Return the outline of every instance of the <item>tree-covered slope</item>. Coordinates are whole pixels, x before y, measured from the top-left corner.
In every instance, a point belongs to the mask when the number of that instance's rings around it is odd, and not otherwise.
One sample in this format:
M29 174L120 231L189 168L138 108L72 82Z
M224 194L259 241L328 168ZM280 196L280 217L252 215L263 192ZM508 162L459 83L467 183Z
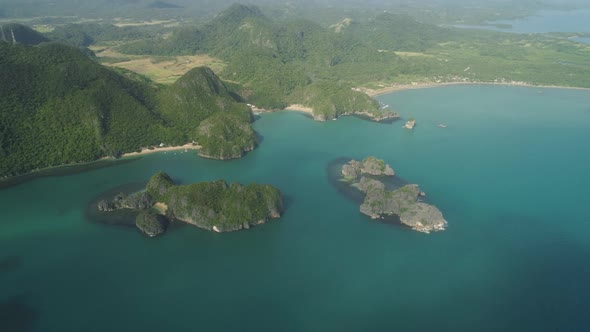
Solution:
M0 42L15 44L36 45L45 42L50 41L46 37L32 29L22 24L11 23L9 24L0 24Z
M0 48L0 81L4 82L0 86L0 156L0 175L11 175L42 167L93 160L103 156L112 155L135 150L142 146L159 143L163 138L179 136L173 129L167 128L154 109L153 92L147 87L125 78L90 60L77 50L63 45L51 44L36 47L2 44Z
M316 89L335 84L332 73L334 67L340 64L352 63L359 64L374 62L381 63L396 57L391 54L382 54L350 36L336 33L313 22L305 20L297 20L286 22L275 22L265 17L257 7L236 4L222 12L205 25L200 27L185 27L177 29L167 39L145 40L121 46L120 51L136 54L166 54L170 55L204 53L208 53L225 60L228 65L221 74L223 78L239 82L242 87L240 94L249 102L261 107L278 109L288 105L295 90L313 83L323 82ZM334 89L328 88L316 98L325 98L324 104L336 99L329 95ZM374 107L363 111L377 111Z
M175 184L166 173L160 172L152 176L146 187L147 193L157 202L164 203L167 207L167 216L206 229L218 232L226 232L247 229L251 226L261 224L271 219L279 218L283 210L282 194L279 190L269 185L251 184L245 186L237 183L232 184L228 186L225 181L206 182L180 186Z
M254 120L248 106L242 103L238 103L235 96L229 91L225 85L209 68L202 67L191 70L172 85L160 91L158 98L158 110L167 121L185 134L185 141L197 141L202 147L200 155L210 158L221 159L239 158L246 152L252 150L256 145L256 136L249 124Z
M150 38L168 30L161 27L145 27L127 26L119 27L111 24L91 23L79 23L77 24L72 24L56 25L52 31L46 33L45 36L54 41L77 47L87 47L95 43L112 42L121 42L132 41Z
M188 73L173 86L163 88L129 73L120 74L91 60L74 48L59 44L45 44L36 47L0 43L0 121L0 177L14 175L44 167L95 160L105 156L117 156L123 153L162 143L174 145L197 139L203 139L204 149L215 149L220 145L244 147L247 152L254 146L244 146L244 136L256 140L249 124L252 115L246 105L237 102L220 80L208 69L198 68ZM234 127L245 132L224 136L203 133L199 126L205 119L214 124L225 119L212 116L218 113L233 115L238 123ZM231 152L207 155L216 158L240 157L243 150L238 154Z
M409 16L392 13L384 13L377 15L373 20L366 20L361 22L353 21L346 27L342 28L339 32L345 35L351 35L357 39L363 39L370 48L378 50L387 50L417 52L422 52L449 38L451 34L450 30L436 26L419 22Z
M352 90L349 86L337 86L333 84L321 83L313 84L297 89L291 96L293 103L300 103L313 109L314 111L314 119L322 121L331 120L343 115L357 114L362 115L377 121L391 120L399 118L397 114L390 111L381 109L378 101L361 92Z
M182 128L186 131L196 127L200 122L215 112L224 111L228 111L234 107L238 107L235 100L227 89L223 82L208 68L204 67L200 67L191 70L173 84L160 92L158 96L158 106L161 113L176 126Z
M354 93L338 87L362 87L375 90L393 85L417 82L439 83L446 82L499 82L586 87L590 86L588 59L590 47L561 36L537 35L525 35L451 28L416 21L403 10L370 13L341 18L331 24L322 25L306 20L295 14L287 15L288 19L276 20L264 16L254 7L234 5L203 26L178 28L169 38L148 40L122 46L121 50L128 53L173 54L208 53L224 60L227 65L220 73L220 78L241 84L240 94L250 103L262 108L280 109L295 101L306 106L325 105L330 109L340 108L334 102L345 96L346 100L354 99ZM316 97L296 100L301 91L311 91ZM369 113L376 113L379 109L371 109ZM148 48L138 47L141 43Z

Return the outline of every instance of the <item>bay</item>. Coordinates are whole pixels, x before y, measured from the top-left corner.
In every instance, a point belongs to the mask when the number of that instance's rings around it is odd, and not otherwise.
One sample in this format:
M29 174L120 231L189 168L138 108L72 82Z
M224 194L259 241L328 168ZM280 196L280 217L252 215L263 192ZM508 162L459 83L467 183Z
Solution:
M117 165L64 176L42 177L0 191L0 331L131 331L194 330L217 331L357 331L361 330L438 331L582 331L590 321L586 314L590 297L590 220L586 213L590 155L586 145L590 138L590 95L589 91L490 86L453 86L449 87L403 91L380 97L380 102L391 105L405 118L416 117L418 126L412 131L401 128L403 120L386 125L349 117L323 123L315 122L295 111L263 115L254 125L262 138L261 145L243 159L226 162L203 159L190 152L159 153ZM86 218L86 204L102 193L122 185L143 183L157 170L164 170L180 183L214 180L267 183L279 187L287 197L287 209L283 218L243 232L216 234L188 226L174 229L160 238L146 238L134 229L93 223ZM448 231L426 235L402 227L374 222L359 213L357 204L340 195L327 179L326 169L332 160L342 157L362 158L371 154L386 160L406 182L419 183L431 202L439 207L449 222Z
M489 21L484 25L454 25L455 27L464 28L493 30L497 31L528 34L535 33L549 33L553 32L576 33L590 33L590 9L579 9L570 11L550 10L541 10L534 15L525 17L508 20ZM581 43L590 43L589 38L576 38L575 40Z

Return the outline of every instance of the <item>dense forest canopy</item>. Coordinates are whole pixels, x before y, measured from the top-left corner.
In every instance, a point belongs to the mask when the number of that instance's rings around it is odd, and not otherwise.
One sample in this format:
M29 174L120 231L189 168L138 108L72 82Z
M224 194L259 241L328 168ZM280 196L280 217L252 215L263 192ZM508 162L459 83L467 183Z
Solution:
M75 48L55 43L46 43L36 46L0 42L0 96L0 176L14 175L44 167L95 160L101 157L114 156L163 143L167 145L176 145L199 140L205 151L212 151L208 157L225 159L239 157L255 145L256 137L249 125L251 121L250 111L245 104L238 102L214 73L209 68L196 68L187 73L174 85L167 87L158 86L133 73L112 70L97 63ZM214 128L225 126L229 116L234 122L234 136L221 137L215 132L204 132L199 129L202 122L208 119L207 125Z

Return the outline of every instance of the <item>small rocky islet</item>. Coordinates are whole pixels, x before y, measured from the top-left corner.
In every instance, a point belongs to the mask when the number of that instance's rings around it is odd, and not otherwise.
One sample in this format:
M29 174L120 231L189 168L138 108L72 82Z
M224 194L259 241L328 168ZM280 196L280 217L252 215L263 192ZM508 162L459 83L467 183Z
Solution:
M387 216L397 215L402 223L417 231L426 233L445 230L447 223L439 209L432 205L422 202L419 198L425 195L416 184L405 185L398 189L390 191L379 178L396 176L394 170L382 160L374 157L369 157L361 161L351 160L341 167L342 180L348 182L353 187L365 194L364 199L360 207L360 212L374 219L382 219Z
M167 173L159 172L151 177L144 191L128 195L118 193L112 200L102 200L97 203L97 209L102 213L107 213L124 209L136 211L135 226L143 233L151 237L163 234L171 222L178 221L196 226L210 231L220 232L230 232L249 228L256 225L262 224L272 219L280 218L283 211L283 200L281 192L277 189L269 185L251 184L246 186L236 183L229 185L222 180L184 185L176 185Z

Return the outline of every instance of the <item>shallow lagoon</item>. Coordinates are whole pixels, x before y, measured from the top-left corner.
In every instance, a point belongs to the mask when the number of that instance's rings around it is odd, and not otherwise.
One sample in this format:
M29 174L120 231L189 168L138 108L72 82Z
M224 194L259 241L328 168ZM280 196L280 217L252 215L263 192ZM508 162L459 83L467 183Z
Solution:
M255 125L263 140L260 147L241 160L225 162L202 159L189 151L148 155L136 161L66 176L39 178L1 191L0 258L0 331L117 331L121 330L292 331L358 330L441 331L528 331L583 330L590 320L586 314L590 297L590 222L586 212L590 156L590 91L488 86L454 86L442 88L405 91L379 97L407 118L414 117L419 122L413 132L401 128L403 121L381 125L351 117L323 123L314 122L297 112L281 112L262 116ZM101 193L121 185L145 181L160 168L182 183L224 178L230 181L272 183L287 195L288 210L282 219L242 232L215 235L189 226L177 228L160 238L148 239L132 228L116 227L89 222L85 216L85 205ZM343 156L359 158L369 155L383 157L405 181L420 184L431 202L440 208L449 222L448 231L426 235L401 227L372 221L358 212L358 206L330 184L326 172L330 161Z

